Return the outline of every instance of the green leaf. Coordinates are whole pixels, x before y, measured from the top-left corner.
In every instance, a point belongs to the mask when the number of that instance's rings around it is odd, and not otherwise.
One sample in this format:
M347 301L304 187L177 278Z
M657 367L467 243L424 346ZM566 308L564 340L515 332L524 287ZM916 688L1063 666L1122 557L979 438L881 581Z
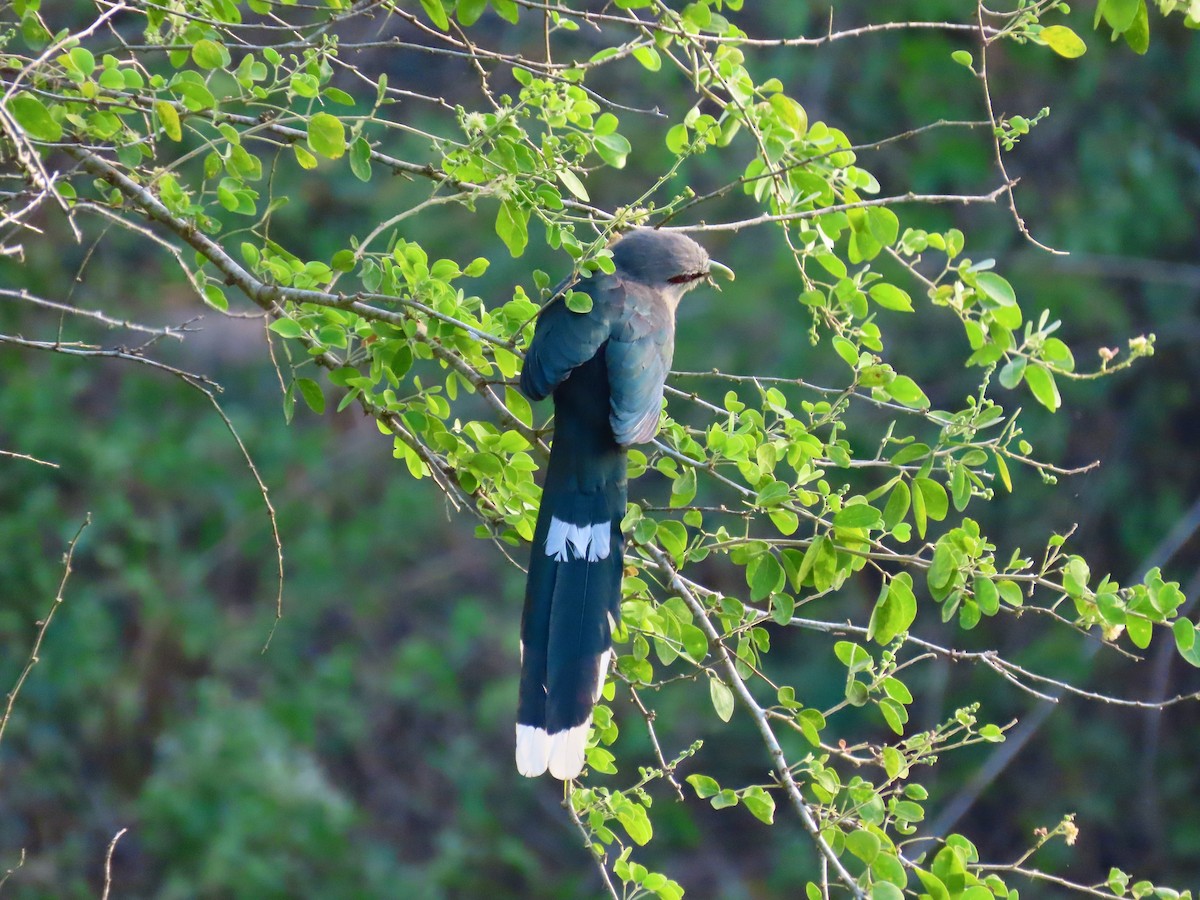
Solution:
M289 80L289 87L299 96L311 99L317 97L319 90L319 82L316 77L305 72L294 72Z
M997 585L1001 598L1012 607L1021 607L1023 604L1023 595L1020 586L1015 582L1006 580L1002 580Z
M729 807L736 806L739 802L737 794L732 790L727 788L720 791L717 795L710 799L710 803L714 809L721 809Z
M586 189L578 177L571 170L563 169L557 173L559 179L576 198L587 203L590 199Z
M846 836L846 849L861 860L867 865L871 864L879 852L881 845L880 839L873 833L864 829L858 829Z
M1045 340L1039 354L1042 360L1049 365L1067 372L1073 371L1075 367L1075 361L1072 353L1068 346L1058 338L1050 337Z
M1007 464L1004 459L998 452L994 456L996 464L997 472L1007 491L1010 493L1012 492L1012 485L1010 473Z
M903 521L910 507L911 497L910 490L906 482L902 480L897 482L890 495L883 514L884 526L889 532Z
M93 54L87 49L81 46L77 46L69 51L68 56L71 66L81 73L85 78L91 75L95 69L95 59Z
M323 97L328 100L337 104L347 106L355 106L355 101L353 96L337 88L331 87L326 87L322 93Z
M666 520L659 523L656 530L656 539L665 551L669 553L677 562L681 561L687 547L687 532L685 526L680 522L673 520Z
M744 793L741 799L746 808L758 819L768 825L772 824L776 806L774 798L761 787L753 786Z
M976 602L983 613L990 616L996 614L999 609L999 592L995 584L991 579L976 575L973 584L974 593Z
M307 133L307 144L316 153L331 159L338 159L346 152L346 142L344 125L339 118L327 113L319 112L314 114L308 122Z
M772 522L783 535L789 536L795 533L799 525L799 518L797 514L785 508L777 508L769 511L768 515Z
M197 73L189 70L178 74L171 82L171 89L177 93L188 110L195 112L215 108L216 100L214 96Z
M40 99L29 93L22 91L14 96L6 105L9 111L24 131L33 139L52 142L60 140L63 134L62 126L50 116L50 112Z
M296 383L306 403L314 413L321 415L325 409L325 399L321 388L315 381L305 378L297 378Z
M926 892L931 900L950 900L950 894L946 887L943 883L937 876L916 866L914 870Z
M766 507L774 506L785 502L790 498L791 488L787 483L777 480L772 480L758 491L755 501L756 505Z
M947 493L943 485L929 478L916 478L913 485L923 500L923 505L928 518L938 521L943 520L948 512L949 504Z
M166 135L172 140L178 142L182 140L181 121L177 111L171 103L163 100L157 100L154 105L155 111Z
M258 247L252 243L248 242L242 242L240 248L243 259L247 265L253 268L257 268L261 257Z
M685 780L694 788L698 798L702 799L706 799L719 793L720 787L716 780L708 776L697 773L688 776Z
M912 502L913 520L917 530L919 537L924 538L926 533L928 517L923 493L919 490L914 481L914 487L911 498Z
M868 504L854 503L846 506L834 516L833 523L836 528L868 528L877 527L881 521L881 514L876 508Z
M896 214L889 208L882 206L866 208L866 218L869 231L872 237L883 246L891 246L896 242L899 232L899 220Z
M350 147L350 166L352 174L359 180L365 182L369 181L372 173L371 166L371 149L367 140L360 135Z
M926 409L931 405L929 399L913 379L904 375L898 375L885 387L888 394L898 402L907 407L914 409Z
M1028 360L1026 356L1015 356L1006 363L999 373L999 380L1002 386L1009 389L1015 389L1023 380Z
M456 15L461 24L468 27L474 24L480 18L487 7L487 0L459 0L456 9Z
M633 55L643 67L652 72L658 71L661 67L661 58L656 49L650 46L641 46L633 49Z
M449 21L445 9L442 4L441 0L420 0L422 6L432 22L442 31L448 31L449 27Z
M676 124L668 130L665 140L667 148L674 154L680 154L687 148L689 139L687 126L683 124Z
M1133 22L1130 27L1123 31L1123 36L1126 42L1133 51L1139 55L1144 55L1148 50L1150 42L1148 15L1145 0L1139 0L1137 13Z
M786 576L782 566L773 554L769 551L755 557L747 567L746 574L747 583L751 589L751 601L756 602L783 588Z
M573 312L580 314L585 314L590 312L593 306L593 298L585 292L571 290L566 293L564 300L567 307Z
M1180 618L1173 624L1172 629L1180 655L1190 664L1196 667L1200 667L1200 643L1197 639L1198 630L1197 626L1185 618Z
M1107 881L1107 885L1110 891L1118 896L1122 896L1128 887L1130 879L1129 875L1118 868L1114 867L1110 869Z
M127 86L125 77L121 70L116 68L104 68L99 77L99 82L101 86L109 90L124 90ZM140 86L144 87L144 83Z
M879 283L872 286L868 292L871 299L882 307L892 310L908 312L914 311L911 298L904 290L887 283Z
M197 66L204 69L215 69L228 67L231 61L229 52L223 45L208 39L201 39L192 46L192 57Z
M305 333L300 324L293 319L287 318L279 318L270 323L270 330L285 338L299 338Z
M511 200L505 200L500 206L495 224L495 229L498 235L507 246L511 255L515 258L521 256L528 242L527 214Z
M1065 58L1076 58L1082 56L1086 51L1086 44L1075 32L1066 26L1056 25L1044 28L1039 36L1043 42L1059 55Z
M297 143L292 145L294 154L300 166L306 170L315 168L318 162L315 156L302 146Z
M519 13L519 8L514 0L490 0L491 5L499 16L514 25L518 23Z
M734 697L730 688L717 677L709 677L711 703L719 718L725 722L730 721L734 708Z
M795 139L803 138L808 128L808 116L802 105L795 100L779 92L769 98L770 105L777 115L779 120L792 134Z
M1035 398L1044 406L1052 412L1056 411L1061 404L1061 398L1053 374L1047 369L1040 365L1031 365L1026 368L1025 379Z
M857 368L858 364L858 352L854 345L848 340L836 334L832 340L833 347L839 356L852 368Z
M837 641L834 646L835 655L847 668L851 675L871 668L872 659L869 653L861 646L851 641Z
M903 886L907 884L907 876L904 866L899 860L894 850L881 852L871 866L872 873L878 882L884 882L896 886ZM874 893L871 899L874 900Z
M894 577L889 583L877 602L872 614L868 628L868 638L873 639L882 645L888 644L899 634L907 630L915 619L917 607L910 573L904 572Z
M1101 0L1099 8L1104 20L1116 34L1125 33L1133 24L1140 9L1144 10L1144 0Z
M804 709L797 715L797 722L803 735L810 744L815 747L820 746L820 731L826 727L826 719L820 711L815 709Z
M1132 643L1140 649L1148 648L1152 640L1154 626L1152 622L1137 615L1129 614L1125 621L1126 631Z
M680 623L680 630L681 642L688 657L697 662L701 661L708 655L708 639L703 630L696 626L686 623Z
M649 842L653 834L652 826L645 808L640 804L627 800L623 803L618 804L615 811L618 820L634 842L641 846Z
M223 312L228 311L229 305L223 290L218 284L210 283L205 286L203 292L206 301L215 308Z
M597 135L594 144L596 152L607 165L619 169L624 167L628 156L632 149L630 142L623 135L614 132L609 134Z
M965 50L957 50L951 53L951 59L955 62L967 68L972 68L973 64L973 58L971 53Z
M977 286L992 301L1002 306L1014 306L1017 302L1015 292L1010 283L1003 277L993 272L986 271L979 273L976 277Z

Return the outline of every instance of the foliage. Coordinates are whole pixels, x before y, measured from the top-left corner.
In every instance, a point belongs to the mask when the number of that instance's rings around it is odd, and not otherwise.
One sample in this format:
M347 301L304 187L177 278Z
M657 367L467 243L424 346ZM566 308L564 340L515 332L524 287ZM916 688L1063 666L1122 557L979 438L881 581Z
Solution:
M34 212L60 215L78 235L113 226L176 263L197 299L220 313L265 315L289 420L299 401L314 413L357 406L377 423L410 476L429 480L503 552L532 536L547 429L512 383L552 276L538 268L494 303L472 293L511 258L553 249L555 271L612 271L605 246L614 233L639 222L677 228L730 245L770 232L796 298L781 333L809 340L812 372L677 372L659 440L630 454L636 496L624 524L631 539L618 659L597 717L588 778L570 788L568 812L589 842L613 895L678 897L682 887L637 860L656 835L656 800L685 793L771 825L785 813L800 822L814 851L808 896L1015 897L1021 878L1050 879L1039 867L983 861L970 835L922 833L929 793L920 776L953 750L1006 740L985 703L968 703L926 728L911 722L916 673L931 657L976 661L1037 697L1046 689L1081 691L996 655L915 637L938 619L966 633L995 617L1028 617L1063 634L1089 635L1124 653L1172 640L1184 661L1200 666L1195 624L1180 614L1185 595L1157 569L1123 588L1057 534L1031 555L987 536L978 509L1022 487L1022 469L1050 483L1070 471L1036 458L1018 406L1030 398L1052 413L1063 404L1061 385L1115 373L1154 351L1154 336L1138 337L1081 372L1058 319L1025 300L958 227L926 227L911 206L1007 204L1014 228L1032 242L1005 159L1048 114L997 114L989 65L1007 44L1035 44L1074 60L1087 46L1058 3L1029 2L934 25L977 46L948 54L984 118L952 125L986 132L995 154L992 189L981 193L892 193L860 161L870 151L948 124L934 121L881 141L860 142L810 113L762 58L769 52L859 39L883 24L806 39L751 38L738 26L741 0L702 0L684 6L625 0L603 14L522 0L329 3L323 10L264 0L104 5L75 30L24 0L4 33L5 100L0 125L24 183L7 192L3 253L21 259ZM186 831L171 798L175 778L201 793L222 773L224 756L265 755L262 814L302 820L308 828L274 851L334 845L353 819L334 789L254 711L210 697L145 788L146 820L155 830ZM287 217L300 186L345 173L373 190L390 175L409 179L400 211L333 223L313 235ZM239 831L216 820L179 838L193 849L187 883L218 891L228 878L249 885L270 872L239 870ZM710 767L695 719L669 720L701 702L761 739L761 760L728 776ZM365 24L395 26L387 50L464 61L477 84L428 94L396 79ZM956 342L972 383L934 389L893 349L892 333L910 327ZM151 328L151 345L132 351L70 341L0 337L15 346L158 366L217 403L209 381L146 352L180 328ZM772 643L800 639L840 676L841 696L827 703L774 664ZM1146 2L1102 0L1092 27L1143 54L1150 42ZM614 86L633 69L646 79L663 123L638 145L628 122L640 113ZM462 233L484 221L496 236L480 256L425 239L418 223L441 214ZM260 743L216 740L205 722L216 716L245 717ZM545 39L542 55L505 51L504 35L535 30ZM213 769L173 768L182 750L212 741ZM1115 870L1102 890L1142 897L1157 889ZM624 749L635 726L648 730L655 757L645 766ZM1196 10L1161 0L1158 10L1195 27ZM278 806L276 784L300 780L311 789ZM645 182L625 174L641 152L657 164ZM640 725L613 713L629 697L644 716ZM1074 833L1067 818L1031 848ZM30 305L48 305L29 291L5 291ZM297 883L325 876L293 870Z

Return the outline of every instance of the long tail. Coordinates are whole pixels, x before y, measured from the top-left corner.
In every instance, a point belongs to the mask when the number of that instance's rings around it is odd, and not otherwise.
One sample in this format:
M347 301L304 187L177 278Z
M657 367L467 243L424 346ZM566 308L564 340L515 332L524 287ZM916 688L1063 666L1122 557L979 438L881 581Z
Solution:
M522 625L522 667L516 730L516 763L520 774L534 778L548 769L555 778L572 779L582 771L592 710L602 691L612 647L612 630L619 618L624 543L620 526L626 507L625 452L612 441L611 433L577 435L579 423L564 415L559 403L555 437L531 554Z

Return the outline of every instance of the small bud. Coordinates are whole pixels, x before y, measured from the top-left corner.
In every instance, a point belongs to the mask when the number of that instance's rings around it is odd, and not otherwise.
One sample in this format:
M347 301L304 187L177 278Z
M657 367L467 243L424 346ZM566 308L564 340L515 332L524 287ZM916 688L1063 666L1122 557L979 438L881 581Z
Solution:
M1129 348L1132 355L1136 357L1147 356L1152 356L1154 352L1155 335L1151 334L1136 337L1129 340Z

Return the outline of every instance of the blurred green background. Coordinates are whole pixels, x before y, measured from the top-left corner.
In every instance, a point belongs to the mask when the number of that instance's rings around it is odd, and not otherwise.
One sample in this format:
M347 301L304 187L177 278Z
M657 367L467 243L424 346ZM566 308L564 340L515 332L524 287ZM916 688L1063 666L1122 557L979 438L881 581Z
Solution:
M558 782L518 778L510 761L522 575L452 514L428 481L414 483L372 423L353 413L283 417L278 379L266 355L261 323L207 314L184 342L159 341L158 357L221 382L221 400L270 488L288 561L283 616L265 653L274 618L275 552L261 497L236 445L204 396L174 378L139 367L0 348L0 448L56 462L57 470L0 456L0 689L15 682L58 586L66 543L90 511L66 593L0 748L0 875L27 854L2 891L13 898L97 896L106 845L118 829L128 827L113 860L117 897L596 897L600 882L562 808ZM1045 105L1052 111L1008 158L1022 213L1039 239L1072 255L1052 257L1021 239L1005 207L898 208L903 226L963 228L971 258L996 257L1031 313L1048 307L1080 362L1139 333L1157 333L1157 354L1116 379L1063 385L1064 410L1026 409L1025 433L1043 457L1065 466L1103 460L1099 469L1051 488L1020 472L1017 494L979 513L999 545L1037 553L1049 533L1078 524L1074 545L1097 571L1129 583L1153 560L1196 595L1200 553L1194 539L1155 561L1173 527L1187 539L1199 488L1200 341L1200 48L1195 35L1152 14L1152 48L1144 59L1090 32L1090 7L1073 18L1092 49L1069 63L1040 48L1003 46L990 59L997 111L1032 116ZM1114 864L1178 888L1200 883L1200 819L1194 814L1196 705L1151 714L1067 699L955 824L997 862L1015 858L1037 828L1077 811L1080 841L1042 856L1078 882L1100 881ZM965 42L938 32L907 32L763 53L755 71L779 76L810 113L864 143L944 118L982 118L975 82L949 55ZM812 348L777 237L749 231L705 241L714 255L740 272L735 287L697 297L682 309L676 366L835 379L833 363ZM807 841L787 814L770 830L745 814L661 797L653 808L657 840L638 857L701 897L792 898L813 870ZM115 233L77 245L53 217L22 267L0 259L0 283L145 322L180 323L202 312L164 255ZM1156 645L1142 666L1019 619L1003 617L962 636L922 618L923 637L997 649L1032 668L1119 696L1150 699L1200 688L1200 675ZM399 179L360 184L340 165L275 188L293 199L274 219L277 240L320 259L343 247L346 232L396 212L416 190ZM887 192L985 192L999 181L983 131L941 129L863 156ZM923 384L936 405L953 402L968 385L960 328L934 315L893 319L889 355ZM1032 700L988 673L940 662L927 668L913 721L926 726L965 700L983 696L992 722L1027 714ZM666 166L665 119L622 113L622 129L636 147L628 168L588 184L599 206L628 201ZM432 254L465 259L502 250L487 217L455 212L421 218L419 239ZM761 778L762 752L734 721L704 734L709 771ZM396 82L456 100L469 86L453 64L397 54L380 63ZM753 35L822 33L827 5L758 5L737 19ZM842 670L792 635L776 647L816 697L838 697ZM948 759L933 774L931 811L955 799L990 754L979 748ZM688 98L651 97L633 65L603 71L602 94L682 114ZM478 288L502 299L535 267L565 267L535 247L521 261L498 257ZM58 332L58 317L0 298L0 332L47 340ZM960 2L887 3L888 19L959 17ZM700 156L686 176L699 193L727 179L727 162ZM879 3L838 3L839 28L879 19ZM630 749L646 740L627 702L616 705ZM134 339L68 322L68 334L110 344ZM510 51L540 45L540 28L512 31ZM686 746L693 733L659 734L671 746ZM667 722L689 719L679 696ZM928 341L930 321L946 341Z

